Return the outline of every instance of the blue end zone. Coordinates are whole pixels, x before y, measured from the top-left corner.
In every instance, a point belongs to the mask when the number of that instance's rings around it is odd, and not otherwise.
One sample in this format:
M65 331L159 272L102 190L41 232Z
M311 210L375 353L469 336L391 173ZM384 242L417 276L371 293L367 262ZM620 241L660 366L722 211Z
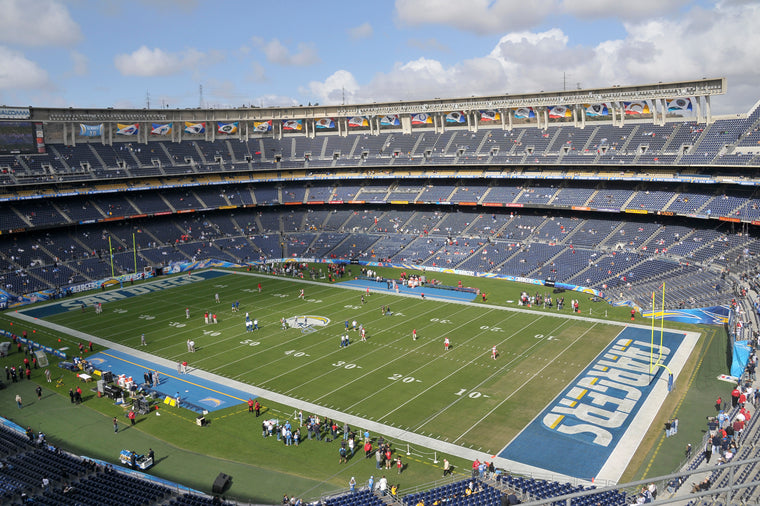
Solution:
M89 360L98 370L112 372L115 377L123 374L132 378L138 384L142 384L145 371L158 371L160 381L158 387L152 389L166 396L176 397L179 392L182 406L190 408L194 405L208 411L214 411L247 402L248 398L256 398L251 394L191 375L181 374L176 371L145 360L137 359L128 354L109 349L92 355Z
M98 303L106 303L167 289L228 275L230 272L218 271L205 271L187 275L183 275L160 279L118 289L99 292L87 295L68 297L59 301L19 311L18 312L37 318L43 318L73 310L80 309L83 302L88 308Z
M657 382L668 382L668 373L663 367L657 367L649 374L651 331L638 328L626 328L595 360L500 453L501 457L550 471L587 480L597 476L628 428ZM680 333L664 333L662 363L667 365L686 336ZM659 355L659 331L655 335L655 363Z
M399 294L410 295L418 297L424 294L425 298L429 298L438 300L473 301L477 295L471 292L434 288L429 286L410 288L402 285L398 285ZM355 280L340 281L338 284L342 286L346 285L361 288L368 288L373 292L382 292L392 294L397 292L393 289L388 289L385 281L379 282L359 279Z

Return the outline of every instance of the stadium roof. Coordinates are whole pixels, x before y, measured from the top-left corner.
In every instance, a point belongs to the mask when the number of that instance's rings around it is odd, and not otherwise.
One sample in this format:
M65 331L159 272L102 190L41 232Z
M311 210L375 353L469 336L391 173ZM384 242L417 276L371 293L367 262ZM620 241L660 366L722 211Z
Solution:
M561 106L568 106L592 103L618 103L624 101L654 101L688 97L701 98L726 93L726 78L705 78L695 80L622 86L529 93L466 97L362 104L349 104L325 106L314 106L218 109L97 109L43 108L29 107L29 119L36 121L154 121L233 120L305 119L340 116L430 113L463 110Z

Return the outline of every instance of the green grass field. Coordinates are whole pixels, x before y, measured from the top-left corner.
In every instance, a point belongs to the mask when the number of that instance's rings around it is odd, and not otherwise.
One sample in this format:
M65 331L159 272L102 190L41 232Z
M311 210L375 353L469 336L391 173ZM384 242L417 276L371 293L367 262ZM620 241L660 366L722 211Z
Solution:
M105 304L103 313L73 311L48 318L53 322L135 348L143 331L149 344L143 350L174 361L187 360L191 366L349 414L490 452L497 452L559 392L620 330L619 326L489 308L373 293L362 305L360 292L327 285L309 285L283 279L264 279L261 294L255 287L261 278L232 273L225 277ZM329 318L329 324L306 334L295 328L282 330L279 319L309 315ZM340 348L340 335L345 332L345 319L365 326L367 342L360 342L359 331L349 331L352 345ZM246 332L244 322L246 312L259 321L259 331ZM202 319L204 311L217 312L218 325L206 325ZM187 338L196 341L196 353L187 353ZM231 301L240 300L240 313L231 312ZM448 336L453 346L445 353L443 342ZM500 352L497 361L490 356L493 345ZM390 306L392 315L382 314L381 306ZM297 298L301 287L305 288L305 300ZM190 308L192 319L185 320L185 308ZM222 303L214 303L214 294L219 292ZM411 332L416 327L418 340L412 341Z
M252 277L242 273L103 304L103 315L75 310L45 319L53 322L174 361L185 360L195 367L297 399L492 454L500 450L620 332L620 325L603 319L593 322L568 318L571 311L533 308L525 312L507 311L522 290L535 291L538 287L488 280L466 280L489 292L489 304L460 304L374 293L362 306L360 292L325 283L305 284L282 277ZM244 404L210 413L211 429L197 429L192 411L176 410L163 417L146 416L125 436L136 445L151 445L167 456L152 472L208 492L216 472L223 471L235 476L230 496L274 503L285 492L312 498L325 491L343 487L353 474L360 480L376 473L372 462L361 458L339 466L335 447L308 442L295 451L261 438L259 426L251 421ZM121 413L121 408L91 394L80 409L68 409L68 387L77 383L73 375L65 375L66 385L59 390L43 383L63 401L52 422L46 413L14 409L11 396L0 403L6 417L43 429L79 453L114 461L123 442L114 442L108 431L110 417ZM398 478L403 490L440 479L440 466L432 463L432 453L421 449L406 459L410 467ZM307 333L295 328L281 330L280 319L304 315L329 318L329 325ZM41 343L74 351L78 339L40 327L33 337ZM629 309L590 304L581 294L581 307L596 317L609 313L610 320L628 321ZM360 342L358 332L349 331L353 343L347 348L339 348L345 320L355 320L367 329L367 342ZM279 416L292 412L292 408L263 398L261 402ZM260 331L247 333L243 324L246 311L259 321ZM0 327L20 332L19 321L11 328L12 314L0 314ZM217 311L218 325L204 325L203 312ZM105 432L101 435L64 428L79 424ZM448 456L464 474L469 463ZM196 341L197 352L187 353L187 338ZM231 313L230 303L240 300L240 313ZM443 337L450 337L452 350L444 352ZM390 305L393 315L383 315L380 307ZM497 361L490 357L494 344L500 352ZM300 288L306 290L306 301L297 299ZM138 346L144 331L149 346ZM412 341L411 329L417 328L418 341ZM222 304L214 304L214 294L219 292ZM191 319L185 320L185 307L191 309ZM0 364L15 363L13 354ZM255 287L259 281L264 286L261 294ZM568 300L580 294L565 294Z

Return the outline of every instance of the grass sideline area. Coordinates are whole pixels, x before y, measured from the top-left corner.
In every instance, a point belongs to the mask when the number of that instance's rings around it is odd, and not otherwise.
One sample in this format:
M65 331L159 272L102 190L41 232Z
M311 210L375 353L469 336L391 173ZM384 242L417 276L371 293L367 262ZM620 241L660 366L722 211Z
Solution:
M185 357L203 369L393 425L409 424L410 429L494 454L536 414L525 405L545 405L614 336L604 323L592 324L547 316L557 309L531 308L532 313L502 312L490 306L514 307L521 291L546 293L545 287L435 273L444 284L476 286L488 294L488 301L467 306L374 293L362 306L359 292L330 287L328 282L306 286L306 301L297 300L299 285L282 276L261 278L264 289L260 295L251 277L228 276L174 292L158 292L104 305L104 315L71 311L48 319L137 349L142 331L149 337L148 352L173 360ZM147 416L125 432L146 437L133 443L136 450L147 444L159 454L159 464L151 472L206 492L220 470L234 477L229 495L268 503L277 502L283 493L311 498L331 489L345 488L351 475L361 482L377 472L373 461L355 457L346 465L338 465L337 445L307 442L295 449L261 438L261 431L242 405L211 413L211 427L199 428L194 425L195 414L185 410L160 410L169 416ZM499 407L496 400L515 389L514 377L524 381L557 343L585 332L583 345L563 350L564 371L536 379L535 386ZM124 413L109 400L89 396L83 406L69 407L67 390L77 379L65 375L66 386L50 390L59 394L62 414L86 413L84 419L99 420L106 432L104 440L114 443L110 418ZM400 482L402 490L440 479L440 466L432 463L432 455L407 456L402 453L407 468L390 483ZM55 424L45 432L61 441L60 446L114 462L120 449L97 445L87 451L91 438L76 439L78 421L63 431ZM630 309L610 307L583 294L565 291L566 303L572 298L581 300L581 313L622 322L630 321ZM279 319L302 314L325 314L331 321L325 328L305 334L296 329L280 330ZM342 349L337 345L346 320L356 319L368 329L368 341ZM32 337L46 345L74 347L77 343L68 336L39 328ZM35 426L34 406L14 413L13 396L1 396L9 405L2 408L9 418L31 416L30 421L18 424ZM217 309L221 322L212 330L220 335L197 334L208 328L202 321L202 312ZM241 320L247 311L260 321L261 331L247 334ZM0 327L20 333L19 325L6 313L0 316ZM457 359L443 355L442 336L451 336ZM452 374L460 382L447 390L430 386ZM262 403L273 413L292 414L292 409L263 399ZM241 314L230 314L230 293L240 294ZM198 343L198 352L186 356L185 341L191 335ZM194 322L180 328L170 323L184 323L184 307L190 307ZM468 474L470 463L448 457L463 474ZM500 360L492 361L489 350L496 343ZM400 271L376 269L383 275L397 277ZM382 315L379 307L391 305L393 315ZM223 303L214 305L213 293L220 293ZM417 328L418 342L411 341L411 328ZM677 396L691 391L678 384ZM11 385L11 389L27 387L26 383ZM50 421L36 414L38 424ZM481 430L469 430L482 420ZM557 336L555 341L538 336ZM679 435L689 433L683 425ZM424 394L424 403L415 400ZM4 361L14 362L13 354Z

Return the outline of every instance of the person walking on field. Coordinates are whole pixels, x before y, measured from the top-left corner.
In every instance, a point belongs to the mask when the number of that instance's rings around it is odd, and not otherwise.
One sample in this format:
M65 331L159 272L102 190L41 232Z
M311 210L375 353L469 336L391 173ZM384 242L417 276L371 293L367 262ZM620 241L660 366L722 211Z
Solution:
M445 351L449 351L450 345L450 341L448 337L446 337L444 341L444 343Z
M495 361L496 360L498 353L496 346L494 345L492 348L492 357Z

